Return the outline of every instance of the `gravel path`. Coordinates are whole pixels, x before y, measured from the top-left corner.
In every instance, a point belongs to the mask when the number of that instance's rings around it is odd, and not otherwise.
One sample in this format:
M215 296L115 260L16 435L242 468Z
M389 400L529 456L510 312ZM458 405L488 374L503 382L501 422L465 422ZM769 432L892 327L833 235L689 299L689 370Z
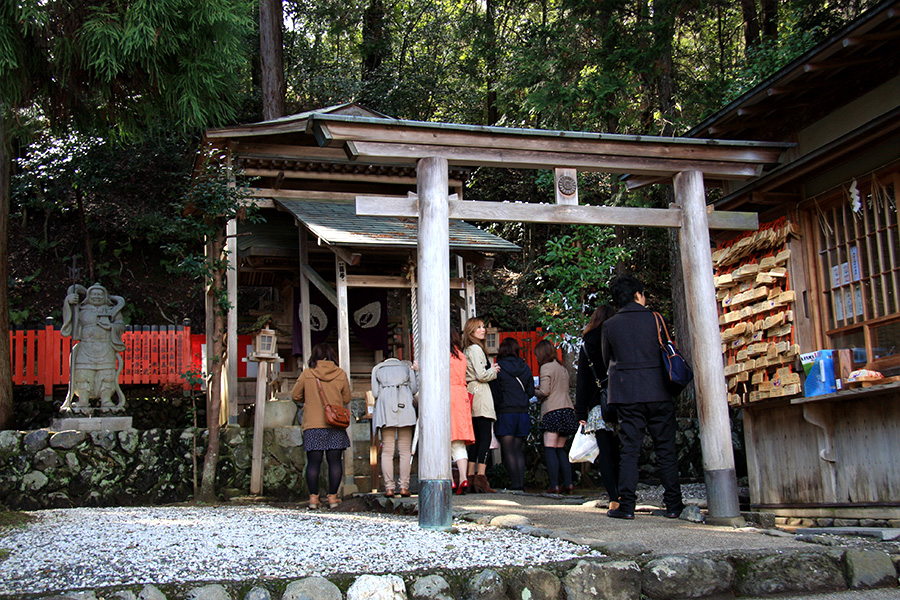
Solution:
M458 521L453 533L421 529L416 518L366 513L329 513L260 506L231 506L227 507L163 507L62 509L31 512L38 520L24 527L0 531L0 548L10 551L9 558L0 562L0 594L33 593L134 584L301 577L339 573L386 573L438 567L448 569L531 564L564 560L594 554L583 547L558 540L539 538L513 531Z

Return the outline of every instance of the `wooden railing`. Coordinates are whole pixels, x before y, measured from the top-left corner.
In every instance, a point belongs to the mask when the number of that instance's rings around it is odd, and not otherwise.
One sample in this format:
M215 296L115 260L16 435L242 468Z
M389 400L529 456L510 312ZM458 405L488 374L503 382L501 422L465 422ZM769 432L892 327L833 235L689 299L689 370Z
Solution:
M182 375L191 371L200 372L202 368L202 348L205 343L205 334L191 334L190 325L178 326L127 326L123 338L126 348L123 353L124 365L118 382L123 385L159 385L176 386L189 389L189 383ZM54 386L67 386L70 378L70 356L72 344L71 338L63 336L49 317L43 329L16 329L10 331L10 348L13 385L43 385L46 397L52 397ZM497 332L497 343L507 337L515 337L521 346L521 355L536 376L540 372L534 354L534 346L545 337L540 327L536 331L512 332ZM245 360L251 340L250 335L239 335L238 340L238 377L247 377L247 364Z
M189 385L183 374L191 370L194 364L199 364L199 358L192 355L190 326L127 326L122 339L126 347L123 353L123 368L119 378L119 384L138 384L180 386L187 391ZM54 325L52 319L47 319L44 330L28 330L18 329L10 331L10 348L13 385L43 385L46 398L52 396L54 385L68 385L70 376L71 337L64 337Z
M510 337L515 338L518 342L520 346L520 355L525 362L530 366L533 376L538 376L540 369L534 354L534 347L546 337L541 327L531 331L501 331L494 329L490 329L487 331L495 336L493 343L498 345L504 339ZM562 351L557 349L557 356L561 361L563 360ZM495 351L494 347L491 352Z

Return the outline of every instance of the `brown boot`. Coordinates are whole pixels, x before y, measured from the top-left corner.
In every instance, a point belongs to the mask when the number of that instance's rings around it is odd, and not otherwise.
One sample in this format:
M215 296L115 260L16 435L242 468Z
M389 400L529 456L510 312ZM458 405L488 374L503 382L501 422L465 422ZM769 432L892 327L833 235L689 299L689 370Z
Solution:
M473 485L476 490L481 493L496 493L496 490L491 488L487 479L485 475L479 474L474 477Z
M338 507L342 502L340 498L339 498L337 494L331 495L333 494L328 494L327 499L329 503L329 508L333 509Z
M470 493L478 493L478 491L475 487L474 482L476 476L474 475L467 475L467 491Z

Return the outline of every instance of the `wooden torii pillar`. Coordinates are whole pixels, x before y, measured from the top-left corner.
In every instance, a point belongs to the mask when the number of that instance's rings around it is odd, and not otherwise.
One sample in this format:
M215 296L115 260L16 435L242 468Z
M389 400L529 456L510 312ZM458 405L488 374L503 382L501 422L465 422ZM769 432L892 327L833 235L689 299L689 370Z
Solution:
M678 227L684 287L688 307L705 479L708 493L709 523L741 525L736 478L714 285L709 228L736 229L758 229L758 216L751 213L707 213L702 172L691 170L678 173L674 180L678 207L666 209L625 208L554 204L519 204L449 200L447 184L448 170L446 158L420 158L418 167L419 197L409 199L357 197L357 214L419 218L418 248L421 282L418 299L422 325L422 355L419 361L422 384L420 388L420 423L423 446L420 450L420 527L447 529L452 518L450 499L449 407L443 399L449 397L449 381L446 366L449 361L449 336L448 218L460 219L575 224Z

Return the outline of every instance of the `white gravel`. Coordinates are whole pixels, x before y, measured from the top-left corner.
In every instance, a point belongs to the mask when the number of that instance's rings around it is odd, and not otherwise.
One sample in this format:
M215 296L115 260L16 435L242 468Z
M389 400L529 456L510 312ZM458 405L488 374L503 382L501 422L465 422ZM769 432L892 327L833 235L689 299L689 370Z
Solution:
M535 537L510 530L456 521L456 533L421 529L416 518L366 513L328 513L259 506L229 507L164 507L56 509L32 512L38 520L26 526L0 531L0 548L9 551L9 558L0 562L0 594L39 593L108 586L276 578L296 579L308 576L341 573L377 574L439 567L453 569L552 562L600 553L560 540Z

